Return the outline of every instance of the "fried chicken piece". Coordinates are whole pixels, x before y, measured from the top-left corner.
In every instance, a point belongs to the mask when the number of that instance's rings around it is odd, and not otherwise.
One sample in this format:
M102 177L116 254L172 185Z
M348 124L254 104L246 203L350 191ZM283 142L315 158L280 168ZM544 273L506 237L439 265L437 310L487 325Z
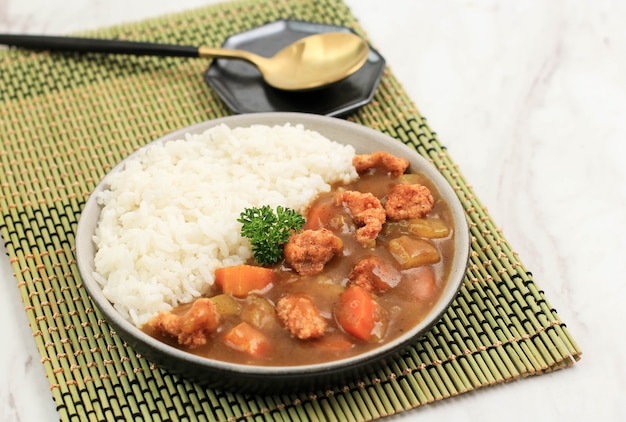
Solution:
M208 337L217 330L220 320L220 316L213 302L207 298L200 298L195 301L187 312L181 315L174 314L167 311L163 311L154 316L148 323L153 329L163 335L169 336L177 339L179 344L186 347L193 348L201 346L207 343Z
M380 168L385 170L393 176L399 176L405 172L409 165L409 161L403 158L395 156L383 151L375 152L371 154L357 155L354 156L352 162L358 174L362 174L373 168Z
M423 185L417 184L396 184L390 190L385 205L386 216L391 220L397 221L399 220L423 217L429 213L434 205L434 199L429 189Z
M386 219L386 213L379 199L370 193L364 193L356 191L344 191L336 194L335 199L338 204L342 204L347 207L351 214L354 222L359 226L355 234L357 241L364 246L371 246L374 242L381 230Z
M401 279L401 273L389 263L377 257L373 256L361 259L355 266L349 275L348 286L353 285L357 285L362 287L371 293L379 294L384 292L397 285Z
M284 248L284 254L286 263L298 273L301 275L314 275L320 273L323 269L326 263L330 261L343 247L343 242L331 231L325 228L315 230L306 230L292 235Z
M320 312L309 297L302 294L290 294L279 299L276 305L276 315L286 328L290 331L292 335L302 340L318 338L324 335L327 328L327 322Z

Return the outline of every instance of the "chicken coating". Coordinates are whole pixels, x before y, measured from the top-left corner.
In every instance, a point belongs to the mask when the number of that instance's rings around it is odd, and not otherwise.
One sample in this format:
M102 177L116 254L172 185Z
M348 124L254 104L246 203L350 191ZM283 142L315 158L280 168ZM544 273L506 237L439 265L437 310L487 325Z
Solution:
M302 294L290 294L278 300L275 307L277 316L290 333L294 336L302 340L318 338L323 336L326 331L328 323L309 297Z
M385 170L393 176L399 176L405 172L409 165L409 161L403 158L395 156L383 151L375 152L371 154L355 155L352 162L358 174L362 174L373 168L379 168Z
M386 213L379 199L370 193L364 193L356 191L344 191L336 194L335 199L338 204L342 204L347 207L355 223L360 227L356 230L355 235L358 242L364 246L372 246L381 230L386 219Z
M435 201L429 189L423 185L417 184L396 184L390 190L385 205L386 214L389 219L395 221L414 218L420 218L425 216L432 210Z
M375 256L362 258L355 266L349 275L348 286L355 285L361 286L370 293L379 294L384 292L391 288L395 287L400 281L402 276L400 272L389 263Z
M148 323L153 329L162 335L169 336L177 339L179 344L191 348L199 347L207 343L207 339L212 333L216 331L220 322L220 316L213 302L207 298L200 298L195 301L187 312L181 315L174 314L167 311L163 311L154 316Z
M284 248L284 254L286 263L300 275L314 275L320 273L324 267L343 247L343 242L331 231L325 228L315 230L308 229L292 235Z

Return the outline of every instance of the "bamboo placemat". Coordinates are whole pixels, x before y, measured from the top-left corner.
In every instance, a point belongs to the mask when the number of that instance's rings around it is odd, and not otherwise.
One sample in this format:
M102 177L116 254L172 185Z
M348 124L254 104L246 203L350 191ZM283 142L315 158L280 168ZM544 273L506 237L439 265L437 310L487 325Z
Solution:
M191 59L64 55L10 50L0 52L0 201L2 216L0 228L23 302L61 420L243 420L371 420L479 388L563 368L578 360L581 352L557 314L470 187L442 145L388 68L385 73L373 102L348 117L352 121L380 130L410 145L434 162L457 192L467 212L472 238L471 258L463 286L444 318L403 357L374 376L332 389L275 396L248 396L203 388L160 370L130 349L108 326L85 293L74 259L74 232L84 202L101 177L125 156L155 138L181 127L230 113L203 81L206 61ZM89 35L173 43L220 45L227 36L283 17L349 26L365 36L364 31L341 0L249 0L222 4L93 32Z

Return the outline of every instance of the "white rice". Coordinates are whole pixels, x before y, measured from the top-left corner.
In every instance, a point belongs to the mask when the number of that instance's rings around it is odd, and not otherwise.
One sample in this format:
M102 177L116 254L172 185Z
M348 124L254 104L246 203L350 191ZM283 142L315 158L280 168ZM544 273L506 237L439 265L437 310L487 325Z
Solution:
M236 220L245 208L282 205L302 212L316 195L330 189L330 184L340 181L347 182L357 177L352 161L355 152L352 147L333 142L316 132L290 125L272 127L259 125L233 129L221 124L199 135L187 134L186 138L153 145L140 151L139 155L126 163L122 170L109 176L109 187L98 196L98 202L102 206L100 220L94 236L96 248L94 277L101 285L105 296L125 318L139 327L161 310L169 310L181 303L188 302L208 291L214 280L214 270L219 267L240 264L252 256L248 241L240 236L241 225Z

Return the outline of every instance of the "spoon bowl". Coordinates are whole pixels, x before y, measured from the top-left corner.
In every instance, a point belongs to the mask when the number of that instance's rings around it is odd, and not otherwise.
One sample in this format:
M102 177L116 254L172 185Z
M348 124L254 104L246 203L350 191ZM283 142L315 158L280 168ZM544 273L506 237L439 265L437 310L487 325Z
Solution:
M279 89L291 91L309 90L326 86L346 78L356 72L366 62L369 52L369 46L362 38L353 33L327 32L308 36L297 41L281 50L272 57L264 57L247 51L216 48L117 40L54 36L0 34L0 44L19 47L80 52L167 56L240 59L252 63L258 68L267 84Z
M292 91L314 89L340 81L351 75L361 68L366 61L369 53L369 46L363 39L352 33L336 32L331 32L307 36L285 47L269 59L252 53L235 50L241 59L246 59L256 65L267 83L276 88ZM206 57L216 56L210 49L200 47L200 57Z

